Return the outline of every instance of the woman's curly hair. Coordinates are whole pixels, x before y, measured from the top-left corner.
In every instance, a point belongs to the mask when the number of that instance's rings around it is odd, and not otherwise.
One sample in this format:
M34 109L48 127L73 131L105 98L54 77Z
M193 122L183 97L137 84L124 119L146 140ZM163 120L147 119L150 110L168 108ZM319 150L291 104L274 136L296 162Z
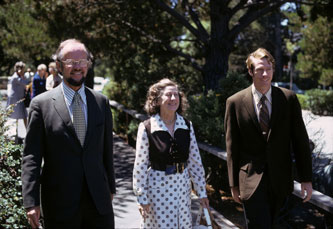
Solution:
M156 83L150 86L150 87L147 94L147 99L145 103L144 109L149 115L153 115L159 113L160 111L159 98L161 97L164 90L167 86L173 86L177 88L179 95L179 106L177 110L177 113L182 115L186 110L188 106L186 97L184 93L180 90L180 88L177 83L167 78L164 78Z

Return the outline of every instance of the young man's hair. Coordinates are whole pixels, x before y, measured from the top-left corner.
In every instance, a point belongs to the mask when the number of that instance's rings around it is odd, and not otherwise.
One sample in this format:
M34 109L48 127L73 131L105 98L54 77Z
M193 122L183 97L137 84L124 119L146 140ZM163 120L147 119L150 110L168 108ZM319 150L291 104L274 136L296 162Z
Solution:
M274 58L266 49L262 48L258 48L257 50L252 53L248 55L246 62L247 66L247 69L252 72L253 72L254 68L253 63L253 58L260 59L266 58L268 62L270 62L272 65L274 71L275 67L275 62Z

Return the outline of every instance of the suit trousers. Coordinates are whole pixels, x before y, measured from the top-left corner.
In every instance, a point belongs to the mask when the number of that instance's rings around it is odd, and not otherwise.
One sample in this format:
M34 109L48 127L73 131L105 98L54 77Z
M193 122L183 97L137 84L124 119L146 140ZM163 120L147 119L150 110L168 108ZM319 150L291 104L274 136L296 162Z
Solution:
M109 214L104 215L100 215L96 208L90 193L89 192L87 184L85 178L82 187L79 209L75 215L65 221L55 221L52 219L44 219L44 228L49 229L61 228L68 229L89 229L93 228L104 229L110 229L114 228L114 215L112 209Z
M248 223L248 229L267 229L271 228L278 218L281 209L286 201L286 197L281 197L274 195L274 191L270 189L269 181L266 169L257 188L251 197L247 200L243 202L245 212Z

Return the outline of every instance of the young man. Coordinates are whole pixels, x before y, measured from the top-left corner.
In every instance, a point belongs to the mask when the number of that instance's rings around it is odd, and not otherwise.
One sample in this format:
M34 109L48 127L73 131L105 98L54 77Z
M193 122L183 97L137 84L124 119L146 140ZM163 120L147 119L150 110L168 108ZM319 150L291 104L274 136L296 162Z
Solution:
M228 174L232 194L235 201L244 205L249 228L270 228L274 222L287 198L293 190L292 163L292 151L295 158L296 166L301 185L302 193L306 192L304 203L311 198L312 190L312 168L308 137L302 117L301 108L296 95L290 90L271 86L275 62L269 51L260 48L249 55L246 62L249 73L253 81L252 85L228 98L226 107L225 122Z
M113 164L113 150L112 117L108 99L104 96L89 89L84 86L84 81L91 62L90 54L84 44L77 40L71 39L61 43L55 55L58 70L63 76L63 82L56 88L36 97L31 101L27 134L25 141L22 166L23 202L26 209L29 222L33 228L38 227L41 207L44 219L45 228L114 228L114 219L112 205L112 198L115 191L115 182ZM42 160L43 166L41 170Z

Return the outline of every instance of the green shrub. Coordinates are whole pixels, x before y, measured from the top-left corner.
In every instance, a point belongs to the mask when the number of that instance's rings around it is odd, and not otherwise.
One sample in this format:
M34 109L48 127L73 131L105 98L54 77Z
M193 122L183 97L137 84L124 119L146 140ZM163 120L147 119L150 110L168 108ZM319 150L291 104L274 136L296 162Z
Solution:
M230 72L225 79L220 80L219 84L219 88L220 88L218 92L219 94L219 100L223 115L224 117L226 102L227 98L243 89L247 88L250 84L249 80L247 79L245 74L241 74L234 72Z
M300 103L302 109L305 110L309 110L310 108L308 102L308 96L306 95L300 94L296 94Z
M333 91L328 91L317 89L311 89L313 90L308 90L306 93L307 98L308 98L307 102L312 113L319 115L333 115Z
M22 145L15 145L5 134L8 128L5 125L6 120L12 109L6 110L0 109L0 228L25 228L29 227L26 217L25 210L23 207L23 201L21 193L22 188L21 179L21 169Z
M189 104L189 108L186 115L188 119L192 121L195 130L196 138L201 141L207 142L217 146L221 146L223 137L222 138L223 126L223 118L224 114L222 114L221 109L219 102L218 97L214 91L208 91L207 95L196 95L188 97Z
M223 127L226 102L227 98L237 92L249 86L249 83L244 75L239 74L235 73L229 73L226 79L222 79L219 83L219 88L220 88L217 92L209 91L206 96L203 94L191 96L188 98L190 107L187 113L187 117L193 122L194 127L196 131L196 137L201 141L207 142L212 144L223 148L225 147L224 138L224 127Z
M138 129L138 128L140 121L136 119L132 119L129 124L128 127L127 134L132 136L136 136Z
M115 133L126 139L129 144L134 147L135 146L136 136L138 128L140 121L136 119L122 111L112 108L113 118L113 129Z
M113 119L113 131L118 134L122 132L121 130L122 128L121 122L119 121L119 117L123 112L120 111L114 108L111 108Z
M23 207L23 201L21 193L22 188L21 179L21 164L22 146L18 145L14 145L12 142L4 143L2 136L0 140L1 147L0 154L0 196L0 223L1 227L6 228L28 228L28 223L26 217L25 210Z

